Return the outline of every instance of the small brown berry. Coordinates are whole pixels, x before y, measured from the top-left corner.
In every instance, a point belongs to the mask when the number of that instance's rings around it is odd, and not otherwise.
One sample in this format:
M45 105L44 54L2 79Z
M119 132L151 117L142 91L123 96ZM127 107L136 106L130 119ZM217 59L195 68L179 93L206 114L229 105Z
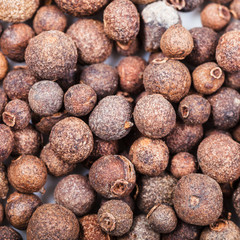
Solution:
M0 227L2 225L4 218L4 208L2 204L0 202Z
M0 226L0 234L1 240L22 240L22 239L21 235L12 228L7 226Z
M7 177L6 169L4 164L0 162L0 199L6 199L9 189L9 185Z
M174 0L167 0L168 3L172 5L175 9L185 12L188 12L193 10L201 5L204 1L205 0L182 0L178 1Z
M232 88L238 90L240 89L240 71L237 72L229 73L228 72L226 79L226 84L227 86Z
M6 105L8 101L7 96L3 89L1 87L0 90L0 121L2 117L2 114Z
M239 143L240 143L240 124L233 130L232 134L234 139Z
M140 47L140 43L138 39L139 38L136 38L130 41L130 42L126 44L122 44L118 42L116 42L116 49L118 54L125 56L129 56L134 55L138 52Z
M230 5L230 11L233 15L234 18L239 19L240 19L240 1L238 0L233 0Z
M8 62L6 58L2 53L1 51L0 54L0 80L2 80L6 75L8 71Z

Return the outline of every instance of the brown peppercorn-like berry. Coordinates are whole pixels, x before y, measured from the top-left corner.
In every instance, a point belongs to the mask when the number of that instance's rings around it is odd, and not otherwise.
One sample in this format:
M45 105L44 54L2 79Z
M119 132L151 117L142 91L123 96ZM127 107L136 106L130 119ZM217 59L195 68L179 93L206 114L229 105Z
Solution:
M191 11L200 6L204 1L205 0L183 0L179 1L173 0L167 0L167 3L171 4L175 9L185 12Z
M75 116L84 116L91 112L95 105L97 101L97 95L93 89L89 86L85 84L76 84L78 85L74 85L68 89L64 96L64 105L67 112Z
M186 175L197 172L197 166L195 157L191 154L187 152L182 152L178 153L174 156L173 157L171 161L171 165L170 170L173 176L179 179L180 178Z
M22 240L22 239L21 235L12 228L7 226L0 226L0 239L3 240Z
M200 240L206 240L213 239L211 240L224 239L240 239L240 230L238 226L233 222L229 220L225 220L221 219L214 223L209 226L210 227L205 227L202 232L200 238Z
M77 219L75 215L69 210L60 205L56 204L44 204L38 208L33 214L29 222L27 229L27 240L44 240L48 239L55 240L67 240L65 239L78 240L79 238L79 224Z
M33 21L33 27L36 33L39 34L44 31L55 30L64 31L67 25L67 18L64 14L60 9L53 5L48 5L50 6L44 6L39 9L36 14Z
M150 211L147 216L148 221L151 228L155 231L159 233L169 233L173 231L176 228L177 224L177 218L175 213L172 207L163 204L159 204L159 205L154 206Z
M141 137L134 142L130 149L129 156L129 158L135 166L136 170L142 174L150 176L157 176L161 174L167 167L169 158L169 152L168 148L164 142L162 140L158 139L152 139L144 137Z
M139 51L140 45L138 38L136 38L130 41L130 42L126 44L122 44L118 42L116 42L116 49L118 54L125 56L129 56L134 55Z
M0 121L2 117L2 114L7 103L8 99L7 100L7 96L6 94L2 88L0 88Z
M172 193L176 185L177 181L177 179L173 177L173 176L166 173L164 173L156 177L152 177L142 176L141 183L139 186L139 192L137 200L137 205L139 209L143 212L147 214L155 205L162 204L172 205Z
M107 96L99 102L90 115L89 120L89 125L94 134L100 138L104 140L117 140L122 138L126 136L130 131L134 123L130 122L132 114L131 104L122 96Z
M186 96L179 104L178 111L179 115L184 122L184 123L189 124L202 124L206 122L207 122L211 112L211 106L207 99L201 96L196 94Z
M133 115L135 123L139 131L144 135L151 138L161 138L169 134L174 127L176 123L176 115L173 107L162 95L158 94L154 94L152 95L148 95L141 98L137 103L134 109Z
M100 226L102 230L112 236L121 236L128 232L130 229L132 225L133 221L133 213L130 207L124 202L120 200L111 200L109 201L108 201L102 205L98 212L98 221Z
M186 60L191 64L195 65L199 65L206 62L214 60L215 56L215 52L217 44L218 38L218 34L211 29L212 28L204 27L197 27L189 30L190 33L193 39L194 45L192 52L186 57Z
M224 34L219 40L216 50L216 60L219 66L224 70L228 72L235 72L240 71L240 49L239 45L240 39L240 31L235 30L237 31L231 31Z
M6 169L4 164L0 162L0 199L6 199L9 189L9 186L7 178Z
M240 117L240 95L236 90L229 88L222 87L217 93L216 93L208 98L212 108L212 111L214 126L221 129L228 129L235 126L238 122Z
M99 159L95 162L93 164L90 169L89 174L89 179L90 183L94 190L106 198L121 198L130 194L135 186L136 180L136 175L133 164L125 157L120 155L107 155L109 156L104 156Z
M147 64L146 64L145 60L137 56L131 56L123 59L122 59L118 65L118 73L120 77L120 86L122 90L128 92L128 93L132 93L136 92L142 88L143 84L143 73L145 69Z
M165 58L167 57L161 52L154 52L150 54L148 61L149 64L154 61L155 62L160 62L164 60L166 60L169 58Z
M20 24L15 24L11 25L6 29L4 31L2 35L1 34L1 39L0 43L1 45L1 49L4 55L5 55L9 58L15 61L22 62L24 61L24 58L25 50L31 38L33 38L35 34L32 28L26 24L22 23L18 23Z
M69 175L61 180L57 185L54 191L54 198L56 202L57 203L67 208L77 215L80 216L84 215L90 211L93 206L95 202L95 193L90 184L87 178L87 177L75 174L73 175Z
M195 146L196 146L203 136L203 129L202 125L188 125L181 123L178 122L173 130L166 138L166 143L171 153L177 153L185 151L189 151Z
M1 2L0 13L0 19L4 21L11 22L23 22L31 18L39 6L39 0L13 0L15 1L9 0L5 0Z
M225 33L231 31L240 30L240 20L234 19L236 20L234 20L230 22L225 30Z
M236 141L240 143L240 123L233 131L232 133L233 137Z
M175 24L167 29L163 34L160 41L160 47L163 53L166 57L177 59L183 59L188 55L190 54L194 46L193 38L188 30L184 28L181 24Z
M211 94L215 92L221 87L224 82L225 78L225 75L221 68L215 63L213 62L208 62L198 66L192 73L193 81L194 88L200 93L205 94Z
M199 164L203 173L213 178L220 183L229 183L239 178L240 176L240 145L236 142L230 137L225 134L219 134L215 134L211 135L206 138L199 144L197 154Z
M102 7L108 3L108 0L77 0L79 1L71 0L55 0L56 3L62 11L74 16L78 17L82 16L91 15L95 13L101 9Z
M229 73L228 72L226 79L226 84L227 86L232 88L238 90L240 89L240 71L237 72Z
M3 122L7 125L11 127L15 130L23 129L28 126L29 123L31 119L30 109L27 103L24 101L17 99L16 99L9 102L8 103L5 107L4 111L2 115Z
M238 0L233 0L231 4L230 5L230 11L233 15L235 17L233 18L240 19L240 1Z
M105 8L103 17L104 25L104 30L107 35L112 39L121 43L125 44L135 39L139 31L140 25L140 19L139 14L136 7L135 6L130 0L114 0Z
M0 80L1 80L6 76L8 69L8 62L6 58L2 53L1 51L0 54Z
M80 239L85 240L110 240L110 239L109 235L103 232L98 222L98 218L97 214L90 214L92 215L87 215L79 219L80 227L81 228L80 235Z
M89 19L81 19L71 25L67 31L67 34L74 40L78 50L78 57L79 61L84 63L89 64L99 63L104 61L110 56L112 51L113 45L112 41L105 35L103 23L97 20Z
M211 28L216 31L219 31L226 26L229 22L231 18L231 15L229 9L225 6L215 3L210 3L202 10L201 15L201 21L203 26Z
M6 217L10 224L16 228L19 229L26 229L29 221L33 213L42 203L39 197L33 194L26 194L15 192L8 197L6 205L5 210Z
M235 190L232 197L232 201L234 209L238 217L240 218L240 186L239 184L236 190Z
M31 88L29 92L28 99L30 107L35 113L41 116L49 116L53 114L58 112L61 108L62 106L64 93L60 86L55 82L51 81L41 81L36 83L31 87Z
M8 178L11 185L18 191L24 193L31 193L35 192L40 191L46 182L47 178L47 169L43 161L38 158L38 157L30 155L23 155L16 159L11 161L11 163L8 168Z
M41 79L55 80L59 78L64 78L71 74L75 70L77 61L77 49L75 45L73 40L67 35L62 32L55 30L46 31L31 39L26 49L25 56L25 60L28 67L31 73L35 76Z
M76 162L81 162L87 158L90 154L93 149L93 136L87 124L80 119L73 117L69 117L60 121L52 128L49 140L51 147L51 149L55 152L58 157L69 164L78 163Z
M191 84L191 77L190 73L188 69L184 64L179 61L173 60L164 60L159 62L155 61L151 62L146 68L143 75L143 80L144 86L147 92L152 93L158 93L163 95L167 99L174 102L178 102L185 96L186 96L189 91Z
M214 222L218 219L221 214L223 206L223 197L221 189L217 182L213 179L206 175L193 173L183 177L179 180L174 190L173 195L173 201L174 207L178 217L187 223L201 226L208 225Z
M4 218L4 208L2 204L0 202L0 227L2 225Z
M100 64L94 64L88 67L83 70L80 78L82 82L88 85L93 88L97 95L99 99L103 98L109 95L113 95L117 91L118 83L118 74L116 69L109 65L102 63L98 63Z
M169 27L175 24L180 23L181 23L181 19L177 11L171 6L170 6L163 1L157 1L157 2L147 5L143 10L141 14L142 15L144 30L143 29L144 39L144 43L143 41L145 51L152 52L158 51L160 47L160 41L163 34Z
M27 100L29 91L33 84L37 83L37 79L33 76L31 74L28 69L20 67L18 68L13 70L8 73L3 82L3 86L4 90L8 96L11 100L16 99Z

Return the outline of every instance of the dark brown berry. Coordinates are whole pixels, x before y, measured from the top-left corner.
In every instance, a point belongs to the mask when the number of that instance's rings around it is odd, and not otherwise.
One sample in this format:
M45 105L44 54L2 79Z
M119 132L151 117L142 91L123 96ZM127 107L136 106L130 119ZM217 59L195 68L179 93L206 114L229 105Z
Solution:
M230 11L233 15L234 18L239 19L240 19L240 1L238 0L233 0L231 4L230 5Z
M1 51L0 54L0 80L2 80L6 75L8 71L8 62L6 58L2 53Z
M6 169L4 164L0 162L0 199L6 199L9 189L9 184L8 182Z
M160 62L167 59L165 55L161 52L154 52L150 54L149 57L148 62L149 64L154 61L155 62Z
M172 5L175 9L185 12L191 11L200 6L204 1L205 0L182 0L178 1L174 0L167 0L168 3Z
M240 71L237 72L229 73L228 72L226 79L226 84L227 86L232 88L238 90L240 89Z
M0 227L2 225L4 218L4 208L2 204L0 202Z
M118 54L125 56L129 56L134 55L139 51L140 47L140 43L138 39L139 38L136 38L130 41L130 42L126 44L122 44L118 42L116 42L116 49Z
M0 226L0 239L3 240L22 240L22 239L21 235L12 228L7 226Z

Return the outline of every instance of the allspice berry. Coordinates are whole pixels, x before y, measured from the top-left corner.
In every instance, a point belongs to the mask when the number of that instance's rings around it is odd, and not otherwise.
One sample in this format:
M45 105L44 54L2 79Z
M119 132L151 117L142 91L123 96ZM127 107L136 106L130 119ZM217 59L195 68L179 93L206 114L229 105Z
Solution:
M233 15L234 18L239 19L240 19L240 1L238 0L233 0L230 5L230 11Z
M15 61L22 62L24 61L25 50L31 38L32 38L36 35L35 34L32 28L28 25L23 23L18 23L20 24L15 24L11 25L7 28L6 28L1 36L0 45L1 45L1 49L4 55L5 55L9 58Z
M119 76L120 76L120 86L122 90L127 92L130 93L134 93L139 91L143 86L143 73L147 64L146 64L145 60L137 56L131 56L125 58L121 60L117 67Z
M15 192L8 197L6 205L5 210L6 217L10 224L16 228L18 229L22 229L22 230L26 229L29 221L31 217L34 212L42 203L39 197L33 194L26 194Z
M38 157L30 155L23 155L18 158L11 161L11 163L8 168L8 178L11 185L18 191L24 193L31 193L40 191L43 187L46 182L47 178L47 169L43 161L38 158Z
M70 210L75 214L78 216L81 216L86 214L92 209L93 205L95 202L95 193L91 186L87 177L76 174L72 175L69 175L61 180L56 186L55 190L54 191L54 198L57 204L61 205Z
M0 227L2 225L4 218L4 208L2 204L0 202Z
M228 72L226 79L226 84L227 86L232 88L238 90L240 89L240 71L237 72L229 73Z
M97 20L89 19L81 19L74 23L68 28L67 33L74 41L77 47L78 51L78 57L79 61L84 63L89 64L99 63L104 61L110 56L112 52L113 44L111 40L105 35L103 23Z
M162 140L158 139L151 139L146 137L142 137L138 139L137 139L132 145L129 152L129 158L135 167L137 171L144 175L153 176L157 176L161 174L167 167L169 158L169 152L168 148L164 142Z
M217 91L222 85L223 84L225 79L225 75L222 69L214 62L206 62L196 67L192 74L194 87L199 93L208 95L213 93Z
M28 95L28 99L30 107L34 112L35 113L41 116L48 116L52 115L60 110L62 106L63 102L64 93L60 86L56 83L56 82L44 80L46 81L40 81L34 84L31 88Z
M55 80L59 78L63 78L68 76L75 70L77 61L77 49L75 45L73 40L67 35L62 32L55 30L43 32L37 36L31 39L26 49L25 56L25 60L28 67L31 73L38 78L42 79Z
M185 96L186 96L189 91L191 84L191 77L190 73L188 69L184 64L179 61L173 60L166 60L160 61L156 60L151 62L146 68L143 75L143 80L144 86L147 92L152 93L150 94L157 93L161 94L168 100L174 102L178 102Z
M95 105L97 101L97 95L93 89L89 86L85 84L77 84L75 85L74 85L68 89L64 96L64 104L66 111L72 115L80 117L80 116L84 116L91 112Z
M94 109L91 113L89 119L89 125L93 133L98 137L104 140L117 140L122 138L126 136L130 131L133 124L131 121L132 113L131 105L123 96L108 96L102 99Z
M8 71L8 62L6 58L3 54L4 53L0 52L0 80L2 80L6 75Z
M53 5L48 5L50 6L44 6L39 9L36 14L33 20L33 27L36 34L39 34L44 31L56 30L61 31L63 32L65 29L67 25L67 18L61 10L57 7Z
M6 168L4 164L0 162L0 199L6 199L9 189L9 185L8 181L7 176Z
M79 240L79 224L77 219L75 215L69 210L60 205L56 204L44 204L38 208L33 214L29 222L27 229L27 240L46 240L46 237L53 240L66 240L64 239Z
M12 240L22 240L22 239L21 235L12 228L7 226L0 226L0 233L1 239L5 240L5 239L9 240L7 239Z
M185 12L188 12L193 10L201 5L204 1L205 0L183 0L179 1L171 0L167 0L168 3L172 5L175 9Z
M177 24L168 28L163 34L160 41L160 47L164 55L167 57L175 59L183 59L188 55L190 54L194 46L193 38L188 30L184 28L181 24Z
M149 56L148 62L149 64L154 61L155 62L160 62L167 59L165 55L161 52L152 52Z
M176 212L178 217L187 223L202 226L209 225L217 220L221 214L223 206L223 197L221 189L217 182L213 179L206 175L193 173L183 177L179 180L174 190L173 195L173 200L174 208Z
M240 189L239 184L238 186L234 192L232 197L232 201L234 209L238 217L240 218Z
M129 0L114 0L105 8L103 16L104 26L104 30L107 35L112 39L121 43L125 44L135 39L139 31L140 25L140 19L138 11L134 4ZM128 20L131 19L131 21Z
M162 95L158 94L154 94L152 95L148 95L141 98L137 103L134 109L133 115L135 123L139 131L145 136L152 138L160 138L164 137L170 133L175 126L176 122L176 116L175 111L171 103L166 100Z
M136 36L136 38L132 40L128 43L126 44L122 44L118 42L116 42L116 47L117 53L124 56L128 56L135 55L139 50L140 46L140 42L138 38Z
M2 114L6 105L8 100L7 96L5 92L1 87L0 90L0 119L2 118Z
M55 124L51 131L49 139L51 149L55 152L58 157L69 164L71 164L84 161L90 154L93 149L93 137L92 133L87 124L80 119L73 117L69 117L62 120Z
M109 201L108 201L102 205L98 212L98 221L100 226L102 230L112 236L121 236L128 232L130 229L132 225L133 221L133 213L130 207L124 202L120 200L111 200Z
M97 193L106 198L121 198L130 194L135 186L136 180L136 175L133 164L125 157L120 155L107 155L109 156L104 156L94 162L90 169L89 174L89 180L91 185ZM108 173L111 172L111 174Z

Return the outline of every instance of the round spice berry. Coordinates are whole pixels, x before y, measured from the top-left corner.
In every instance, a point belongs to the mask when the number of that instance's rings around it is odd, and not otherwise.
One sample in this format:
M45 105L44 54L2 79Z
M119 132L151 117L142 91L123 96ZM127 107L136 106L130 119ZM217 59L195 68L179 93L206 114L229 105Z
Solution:
M230 3L230 7L231 13L232 13L234 18L239 19L240 19L240 1L238 0L233 0L231 4Z
M8 62L6 58L2 53L1 51L0 54L0 80L2 80L6 75L8 71Z
M5 166L1 161L0 164L0 199L6 199L9 189L9 185L8 183L6 170Z
M204 1L205 0L183 0L179 1L173 0L167 0L168 3L172 5L175 9L185 12L191 11L200 6Z
M4 218L4 208L2 204L0 202L0 227L2 225Z
M125 56L129 56L134 55L138 52L140 47L140 43L138 38L136 38L132 40L129 43L125 44L121 44L120 42L116 42L116 49L118 54Z
M0 235L2 239L20 240L22 240L22 239L21 235L12 228L7 226L0 226Z
M237 72L229 73L228 72L226 79L226 84L227 86L232 88L238 90L240 89L240 71Z
M160 62L167 59L165 55L161 52L154 52L150 54L148 61L148 63L150 63L154 61L155 62Z

